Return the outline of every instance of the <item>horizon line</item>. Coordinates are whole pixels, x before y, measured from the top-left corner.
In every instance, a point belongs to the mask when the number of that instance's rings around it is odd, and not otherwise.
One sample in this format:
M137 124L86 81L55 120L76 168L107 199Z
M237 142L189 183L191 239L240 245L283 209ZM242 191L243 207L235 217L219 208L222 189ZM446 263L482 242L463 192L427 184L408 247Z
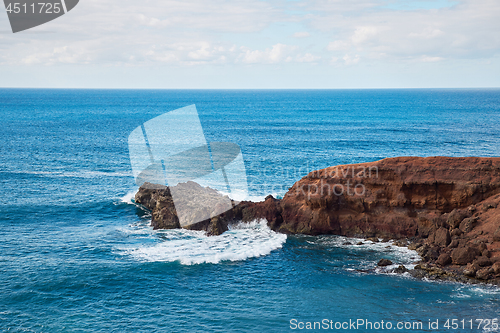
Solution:
M0 89L17 89L21 90L24 89L29 90L27 89L64 90L194 90L216 90L225 91L230 90L234 91L253 90L265 91L288 90L294 90L298 91L303 90L357 90L489 90L493 90L500 89L500 86L496 87L375 87L371 88L369 87L355 88L351 87L343 88L146 88L102 87L6 87L0 86Z

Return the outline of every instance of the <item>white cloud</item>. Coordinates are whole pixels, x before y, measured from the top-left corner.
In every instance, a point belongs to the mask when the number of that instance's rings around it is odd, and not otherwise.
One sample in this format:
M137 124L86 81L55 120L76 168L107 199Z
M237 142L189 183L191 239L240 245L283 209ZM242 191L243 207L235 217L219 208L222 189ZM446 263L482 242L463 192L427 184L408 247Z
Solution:
M396 11L377 7L377 1L356 1L342 10L341 1L314 0L309 2L312 10L316 13L310 23L311 27L325 32L336 31L334 40L328 43L327 50L333 52L337 57L346 52L357 52L361 58L372 59L386 58L400 61L413 60L429 61L427 59L474 59L488 58L500 53L500 35L496 32L500 31L500 2L491 0L479 1L466 0L451 8L410 10ZM354 12L355 8L370 8L370 10ZM380 0L379 6L385 4Z
M356 27L356 28L351 38L352 44L357 45L359 45L369 40L373 37L377 35L378 31L381 30L380 27L372 26L363 26L359 27Z
M327 47L327 50L331 51L335 51L348 50L351 46L351 45L348 41L336 40L337 41L330 42Z
M284 44L278 43L269 48L262 51L258 50L251 50L245 47L241 48L242 53L240 57L241 62L248 64L261 63L267 63L269 64L283 62L289 62L293 59L290 55L298 48L294 46L289 46Z
M396 10L387 8L388 0L311 0L293 1L271 0L264 1L248 0L150 0L138 1L85 0L65 16L33 30L16 34L0 34L0 69L21 66L87 65L109 67L141 67L155 68L160 65L182 68L196 66L219 66L229 64L235 68L247 68L251 65L298 64L304 68L354 68L373 63L390 68L395 64L416 64L427 66L431 63L445 64L455 61L474 61L479 64L498 64L500 52L500 2L496 0L458 0L458 5L437 9ZM9 30L6 13L0 13L0 30ZM398 4L402 0L391 0L390 4Z
M343 59L346 65L352 65L357 64L360 60L360 56L358 55L350 56L352 55L347 54L341 59Z
M306 53L306 54L297 56L296 59L297 62L310 63L316 62L320 60L321 58L320 56L316 56L310 53Z
M444 58L440 57L433 57L425 56L425 55L421 57L421 61L424 62L436 62L444 60Z
M305 31L301 31L303 32L297 32L293 34L293 37L296 38L305 38L310 37L310 33Z

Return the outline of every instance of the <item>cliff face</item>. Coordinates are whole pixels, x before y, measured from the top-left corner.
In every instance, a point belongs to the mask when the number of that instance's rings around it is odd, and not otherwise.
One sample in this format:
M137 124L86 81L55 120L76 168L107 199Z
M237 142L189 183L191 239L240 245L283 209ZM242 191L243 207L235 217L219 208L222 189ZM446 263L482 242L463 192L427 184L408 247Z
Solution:
M278 230L293 233L332 233L350 236L376 236L384 238L427 237L444 214L476 204L500 192L500 158L458 158L436 157L425 158L411 157L400 157L362 164L337 166L313 172L294 184L282 201L284 223L280 225Z
M206 230L211 234L218 234L227 230L227 224L236 221L250 221L264 217L273 230L286 233L325 234L365 237L378 237L386 239L410 239L412 248L418 251L426 263L470 277L486 280L500 277L500 158L399 157L361 164L337 166L312 172L293 185L281 201L268 196L264 202L240 202L230 211L189 227L195 229ZM153 211L152 225L158 228L178 227L175 221L175 211L169 203L167 188L154 191L142 186L135 200Z

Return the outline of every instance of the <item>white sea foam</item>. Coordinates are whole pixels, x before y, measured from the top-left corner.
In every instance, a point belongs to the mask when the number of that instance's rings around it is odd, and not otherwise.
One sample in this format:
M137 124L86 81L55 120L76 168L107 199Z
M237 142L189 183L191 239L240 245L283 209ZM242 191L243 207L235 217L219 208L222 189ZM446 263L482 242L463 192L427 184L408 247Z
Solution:
M403 264L406 268L411 269L415 266L415 262L419 261L420 257L416 251L408 249L407 247L396 246L392 240L388 242L373 242L365 239L357 238L350 238L338 236L336 237L331 237L326 242L330 245L341 248L352 249L363 251L374 251L382 254L386 254L396 260L392 260L398 262L393 265L386 268L390 269L395 268ZM377 263L370 262L371 266L372 265ZM359 243L364 243L360 245L356 245Z
M120 198L120 201L123 203L131 204L135 204L133 201L137 192L138 192L138 189L137 189L133 191L129 191L127 194Z
M471 298L473 294L476 296L487 297L491 295L496 297L500 295L500 287L492 285L462 285L462 284L457 287L453 296L455 298Z
M207 236L203 231L193 231L181 229L154 232L156 236L160 238L159 242L154 245L126 249L125 252L140 261L157 262L173 262L177 261L185 265L189 265L205 263L219 263L223 261L238 261L268 255L274 250L281 248L288 236L273 231L268 227L266 221L258 221L250 223L242 223L232 226L230 230L218 236Z

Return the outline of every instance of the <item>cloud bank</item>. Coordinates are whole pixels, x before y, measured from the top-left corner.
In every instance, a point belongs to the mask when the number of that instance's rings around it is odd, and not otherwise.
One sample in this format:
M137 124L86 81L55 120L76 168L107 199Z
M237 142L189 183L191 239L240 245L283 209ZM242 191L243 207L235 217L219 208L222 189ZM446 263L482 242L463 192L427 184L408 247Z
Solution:
M179 68L233 66L232 68L291 66L344 70L361 66L399 66L465 63L484 67L491 63L498 68L500 45L500 4L497 0L427 1L352 0L262 1L239 0L191 1L152 0L136 1L84 0L71 13L38 28L16 34L8 33L9 27L6 13L0 13L0 68L44 66L78 66L136 68L163 66Z

